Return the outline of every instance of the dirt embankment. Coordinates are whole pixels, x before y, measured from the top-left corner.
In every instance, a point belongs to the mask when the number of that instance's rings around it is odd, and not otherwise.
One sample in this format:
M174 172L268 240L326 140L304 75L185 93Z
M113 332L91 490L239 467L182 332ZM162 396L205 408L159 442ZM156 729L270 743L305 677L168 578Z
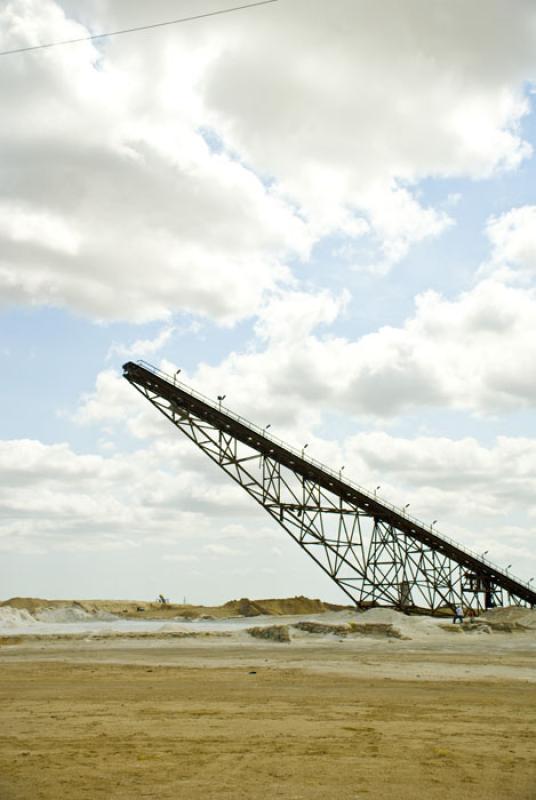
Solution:
M74 608L89 614L109 614L129 619L170 619L180 617L188 619L243 617L252 617L264 615L274 616L319 613L341 610L347 607L300 596L295 597L255 600L244 598L230 601L220 606L202 606L167 603L125 600L52 600L28 597L16 597L0 603L0 605L26 611L33 615L57 609Z
M337 611L355 607L327 603L318 599L313 599L302 596L298 596L290 598L274 598L251 601L247 598L227 602L222 608L242 616L253 616L262 615L279 616L322 613L328 611Z

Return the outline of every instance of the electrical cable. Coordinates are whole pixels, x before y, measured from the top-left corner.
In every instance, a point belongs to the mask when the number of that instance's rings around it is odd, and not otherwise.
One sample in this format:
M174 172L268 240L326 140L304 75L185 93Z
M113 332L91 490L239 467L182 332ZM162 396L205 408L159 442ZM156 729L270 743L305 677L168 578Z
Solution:
M78 43L108 37L142 31L167 26L183 23L225 14L278 2L280 0L256 0L258 1L239 6L232 7L187 17L125 29L99 34L95 34L85 37L25 47L4 51L0 51L0 56L8 55Z

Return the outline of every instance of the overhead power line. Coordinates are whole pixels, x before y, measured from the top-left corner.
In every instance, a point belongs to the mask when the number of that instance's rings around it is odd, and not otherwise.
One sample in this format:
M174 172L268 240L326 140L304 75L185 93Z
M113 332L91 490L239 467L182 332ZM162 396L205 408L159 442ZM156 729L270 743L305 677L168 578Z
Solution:
M257 0L259 1L237 6L231 7L196 15L131 28L91 35L90 36L48 43L14 49L12 50L0 51L0 56L8 55L78 43L103 38L137 32L161 27L174 25L248 9L273 3L280 0Z

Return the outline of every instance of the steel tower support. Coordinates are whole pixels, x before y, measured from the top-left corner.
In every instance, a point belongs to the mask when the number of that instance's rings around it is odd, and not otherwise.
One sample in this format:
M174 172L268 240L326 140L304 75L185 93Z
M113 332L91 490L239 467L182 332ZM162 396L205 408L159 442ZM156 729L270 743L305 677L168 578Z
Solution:
M335 472L271 436L267 432L205 398L149 364L128 362L123 368L125 378L178 429L250 495L336 583L357 606L388 605L407 610L425 608L434 611L459 604L476 611L504 603L536 605L536 593L531 586L519 580L398 509L342 478L342 472Z

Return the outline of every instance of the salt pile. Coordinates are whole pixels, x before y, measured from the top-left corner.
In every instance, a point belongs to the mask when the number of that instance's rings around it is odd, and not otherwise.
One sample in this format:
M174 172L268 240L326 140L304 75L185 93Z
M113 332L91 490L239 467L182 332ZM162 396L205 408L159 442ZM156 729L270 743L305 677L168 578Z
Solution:
M187 630L184 626L176 623L165 623L157 628L158 633L189 633L192 631Z
M370 609L360 614L356 618L356 622L363 625L368 624L378 624L391 625L393 630L397 631L403 638L416 639L426 638L432 636L442 635L440 624L446 620L423 615L408 615L390 608L381 608L379 607Z
M27 611L23 609L19 609L7 606L3 607L0 607L0 628L14 629L20 627L21 625L36 624L36 621L32 615Z
M46 608L35 613L35 617L39 622L55 624L65 624L94 621L94 620L103 621L114 621L118 617L107 612L102 612L90 613L77 606L63 606L54 608Z
M35 614L36 619L40 622L49 623L72 623L90 620L92 615L80 608L69 606L44 609Z

